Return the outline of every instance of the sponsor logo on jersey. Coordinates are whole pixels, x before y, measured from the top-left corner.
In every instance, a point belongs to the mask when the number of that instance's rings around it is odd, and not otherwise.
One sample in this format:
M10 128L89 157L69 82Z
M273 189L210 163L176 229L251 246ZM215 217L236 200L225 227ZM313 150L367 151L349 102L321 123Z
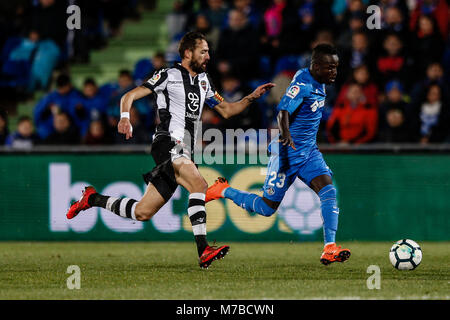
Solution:
M324 106L325 102L325 100L318 101L316 100L311 106L311 110L312 112L316 112L318 108L322 108Z
M196 112L199 108L199 101L200 99L196 93L190 92L188 94L189 104L188 102L188 107L191 112Z
M296 85L291 86L288 90L288 91L286 95L291 98L295 98L300 91L300 87Z

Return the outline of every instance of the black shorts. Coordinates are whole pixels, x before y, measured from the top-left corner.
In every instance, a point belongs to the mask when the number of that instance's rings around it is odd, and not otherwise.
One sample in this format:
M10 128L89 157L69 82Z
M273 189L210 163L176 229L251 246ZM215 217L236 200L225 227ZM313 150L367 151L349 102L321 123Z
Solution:
M175 175L172 163L172 158L175 152L181 154L184 150L181 148L177 148L177 144L173 141L170 136L159 136L153 141L152 146L151 153L156 165L151 171L143 175L144 180L147 184L152 183L160 194L164 198L166 202L171 198L178 185L176 181Z

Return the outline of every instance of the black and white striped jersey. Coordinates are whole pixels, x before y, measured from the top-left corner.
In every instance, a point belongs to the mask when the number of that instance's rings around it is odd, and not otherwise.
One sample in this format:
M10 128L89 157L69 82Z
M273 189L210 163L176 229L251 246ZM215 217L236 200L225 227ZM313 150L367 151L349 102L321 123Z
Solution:
M156 139L159 135L169 135L174 140L182 143L192 151L195 144L195 140L202 111L205 103L212 108L224 100L216 91L207 73L202 73L192 77L186 69L180 64L176 64L174 67L161 70L153 75L154 76L142 85L152 90L156 96L156 101L160 123L157 127L154 138Z

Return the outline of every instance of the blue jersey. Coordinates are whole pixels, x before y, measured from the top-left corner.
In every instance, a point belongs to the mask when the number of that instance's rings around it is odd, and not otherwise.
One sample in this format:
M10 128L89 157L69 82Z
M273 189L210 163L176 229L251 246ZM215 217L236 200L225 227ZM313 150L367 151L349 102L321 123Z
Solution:
M313 78L308 68L304 68L297 71L285 94L282 98L277 108L279 110L288 110L290 117L290 124L289 129L297 149L301 149L311 147L316 145L316 138L321 119L326 96L325 85L320 83Z
M321 84L314 79L310 73L308 68L298 70L278 106L278 111L283 110L287 110L289 114L289 129L296 148L295 150L289 146L283 146L279 141L279 137L277 137L270 143L269 150L271 154L267 169L267 174L263 189L265 198L273 201L280 202L289 188L296 178L300 179L309 186L312 180L316 177L323 175L327 175L332 176L332 172L327 165L316 144L316 138L321 119L326 96L325 91L325 84Z

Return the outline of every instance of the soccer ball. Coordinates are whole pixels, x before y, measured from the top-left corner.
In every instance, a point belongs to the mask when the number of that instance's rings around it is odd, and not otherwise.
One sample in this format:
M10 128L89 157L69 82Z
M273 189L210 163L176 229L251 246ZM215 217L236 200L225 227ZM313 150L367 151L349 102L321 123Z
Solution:
M391 248L389 254L390 261L395 268L399 270L412 270L416 268L421 262L422 258L422 251L419 245L415 241L408 239L403 239L396 242Z

